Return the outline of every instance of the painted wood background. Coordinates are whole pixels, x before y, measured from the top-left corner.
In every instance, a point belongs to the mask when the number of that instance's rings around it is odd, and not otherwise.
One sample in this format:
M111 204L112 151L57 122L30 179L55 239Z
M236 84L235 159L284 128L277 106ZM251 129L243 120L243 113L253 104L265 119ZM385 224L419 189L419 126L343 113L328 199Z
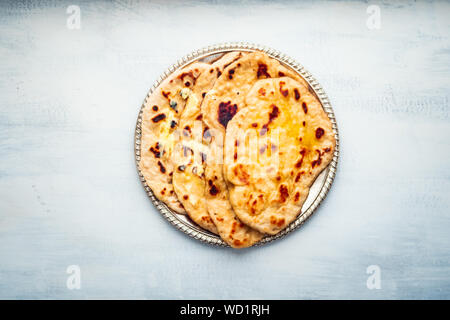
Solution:
M450 298L450 165L450 127L449 106L450 84L450 2L312 1L157 1L47 1L3 1L0 5L0 298L203 298L308 298L369 298L405 299ZM137 177L133 153L133 132L138 110L151 84L165 68L190 51L207 45L227 41L251 41L276 48L301 62L322 84L333 103L341 134L341 155L337 177L328 196L315 215L301 228L283 240L266 246L242 251L211 247L189 238L167 223L152 206ZM82 288L71 290L67 286L67 268L72 265L80 266ZM80 7L80 29L70 29L66 23L72 11L66 11L71 4ZM369 289L367 267L379 266L380 289ZM379 7L380 19L374 22L371 4Z

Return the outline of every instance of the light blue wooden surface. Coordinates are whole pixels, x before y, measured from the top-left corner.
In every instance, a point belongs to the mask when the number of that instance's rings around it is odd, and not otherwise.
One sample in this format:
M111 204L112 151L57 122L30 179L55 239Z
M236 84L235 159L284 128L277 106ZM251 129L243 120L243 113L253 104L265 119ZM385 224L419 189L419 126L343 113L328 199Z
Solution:
M378 298L397 299L450 298L450 165L450 129L449 106L450 82L450 3L444 2L280 2L233 1L227 4L190 1L184 2L65 2L43 1L20 3L12 1L0 4L0 298L195 298L286 298ZM337 176L331 191L315 215L300 229L282 240L263 247L239 251L208 246L187 237L164 220L153 207L138 180L133 158L133 132L138 110L151 84L165 68L193 49L220 42L241 40L260 43L276 48L301 62L322 84L333 103L341 135L341 154ZM66 286L66 267L77 264L81 270L81 290L69 290ZM68 5L78 5L81 10L81 30L69 30L66 26ZM381 272L381 289L369 290L366 285L368 265L379 265ZM366 26L369 4L380 5L381 29L371 30Z

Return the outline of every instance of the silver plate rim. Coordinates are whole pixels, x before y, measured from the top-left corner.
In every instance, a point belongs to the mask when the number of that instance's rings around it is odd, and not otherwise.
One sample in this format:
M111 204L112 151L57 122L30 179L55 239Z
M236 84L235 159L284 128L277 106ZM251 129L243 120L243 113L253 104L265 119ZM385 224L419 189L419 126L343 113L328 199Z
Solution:
M195 61L217 53L225 53L231 51L262 51L295 71L304 78L313 90L319 99L332 124L332 128L336 139L336 146L332 160L328 166L324 171L327 171L325 179L321 188L318 194L306 211L302 213L288 226L283 230L277 234L272 236L266 236L260 241L252 246L259 246L284 237L301 226L314 213L326 196L330 189L336 174L339 155L339 134L335 115L329 99L321 85L318 82L302 65L290 57L272 48L259 44L244 42L227 42L208 46L194 51L184 56L175 63L165 70L153 84L146 96L140 109L136 123L134 138L134 146L135 162L139 178L148 196L161 215L179 230L191 237L205 243L217 246L230 247L220 237L200 228L187 223L179 218L179 214L173 212L161 201L156 198L151 189L147 184L143 175L139 168L140 154L142 114L146 101L158 86L172 73L176 70L185 66Z

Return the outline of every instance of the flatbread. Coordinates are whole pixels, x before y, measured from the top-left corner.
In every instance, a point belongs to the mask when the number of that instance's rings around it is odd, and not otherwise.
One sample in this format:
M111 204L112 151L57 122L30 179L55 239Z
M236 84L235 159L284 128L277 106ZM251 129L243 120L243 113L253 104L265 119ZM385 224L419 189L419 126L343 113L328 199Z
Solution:
M205 194L208 211L217 227L222 238L232 246L248 246L262 239L262 234L251 229L240 221L234 212L230 204L226 181L223 176L223 149L225 129L229 120L240 110L246 107L244 100L247 93L256 81L260 79L283 76L293 77L306 84L299 76L262 52L253 52L228 66L216 82L213 88L206 96L202 106L203 119L212 136L209 142L209 153L205 169L206 189Z
M300 214L302 206L307 197L311 185L319 174L331 162L336 144L331 122L318 100L304 84L287 77L257 81L245 97L246 108L239 111L228 123L226 134L224 174L229 187L229 198L235 213L242 222L261 232L273 235L278 233L293 221Z
M206 201L204 195L205 186L204 173L204 164L207 154L207 148L202 144L203 130L203 125L201 109L201 105L204 97L214 84L218 76L223 70L228 65L242 56L241 52L232 52L225 55L215 62L204 72L199 76L191 91L187 93L188 95L186 106L181 115L179 122L179 128L182 132L179 135L178 146L173 154L173 162L175 165L173 176L173 186L179 200L183 205L189 217L196 223L203 228L217 234L217 228L211 219L206 207Z
M171 160L176 138L178 123L180 115L184 108L186 101L180 94L182 89L188 89L194 85L197 79L202 72L209 69L210 65L206 63L195 62L173 73L166 79L159 86L145 101L142 116L141 158L139 163L139 167L144 177L147 184L152 190L155 196L166 204L171 209L178 213L185 213L183 205L179 202L173 188L172 180L173 170L173 164Z
M331 161L335 142L330 122L311 88L298 74L261 52L244 53L236 51L227 54L212 63L195 62L172 74L145 100L142 116L141 156L139 168L156 197L177 213L187 213L191 219L201 227L218 235L233 248L248 247L261 240L264 234L276 234L297 217L308 194L311 185L317 176ZM275 140L282 130L283 139Z

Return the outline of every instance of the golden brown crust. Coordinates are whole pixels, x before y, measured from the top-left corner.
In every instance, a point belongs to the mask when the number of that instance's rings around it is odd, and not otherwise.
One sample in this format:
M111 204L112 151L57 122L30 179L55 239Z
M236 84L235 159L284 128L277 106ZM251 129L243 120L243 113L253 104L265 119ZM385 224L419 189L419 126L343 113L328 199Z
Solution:
M217 78L217 74L223 71L223 68L243 56L238 52L233 52L225 55L208 67L198 78L195 85L188 94L186 106L181 115L179 122L179 127L182 133L178 135L177 146L172 157L172 162L174 163L173 186L179 200L183 205L190 218L196 223L203 228L217 234L217 229L208 212L206 206L206 201L204 195L205 186L204 173L204 163L207 152L202 142L203 130L203 125L201 109L201 105L204 97L214 84Z
M234 248L248 247L261 240L264 234L276 234L296 218L316 177L331 161L335 145L334 135L329 120L308 84L298 74L261 52L244 53L230 52L211 64L195 62L170 75L145 102L142 117L141 159L139 167L147 183L157 198L167 204L169 208L178 213L188 213L189 217L202 228L220 235L222 239ZM283 140L272 141L282 130ZM251 152L246 151L249 145Z
M184 209L182 205L178 200L173 188L172 180L173 170L173 164L171 160L179 117L184 108L186 102L180 95L181 89L192 87L201 73L209 67L209 64L196 62L170 75L148 98L144 104L142 119L141 158L139 166L147 184L152 190L155 196L173 210L178 213L184 213Z
M259 241L263 235L245 225L238 219L231 206L229 199L227 183L223 175L223 145L226 125L239 110L247 107L244 100L247 93L256 81L270 77L279 77L280 73L294 77L300 81L303 81L299 76L262 52L253 52L228 66L223 72L212 89L206 96L202 106L203 119L207 127L214 133L210 143L207 165L205 169L205 176L207 181L205 194L210 215L218 227L222 224L224 231L220 234L229 243L235 240L246 239L249 243Z
M227 126L226 135L224 174L229 187L230 201L237 216L246 224L263 233L275 234L283 229L297 217L308 194L311 185L319 174L329 163L332 159L335 146L335 139L330 121L316 97L312 95L304 85L288 77L259 80L246 96L245 102L247 106L237 113Z

